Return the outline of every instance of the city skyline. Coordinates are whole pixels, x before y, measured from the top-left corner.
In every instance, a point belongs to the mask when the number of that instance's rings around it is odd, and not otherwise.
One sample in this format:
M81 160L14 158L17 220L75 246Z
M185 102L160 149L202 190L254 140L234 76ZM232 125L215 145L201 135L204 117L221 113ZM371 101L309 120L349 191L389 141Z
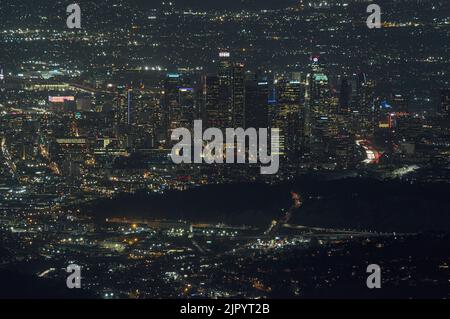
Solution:
M7 1L0 3L0 276L6 283L0 290L0 298L207 299L253 299L394 298L450 298L448 282L450 215L450 87L449 4L445 1L396 0L376 2L381 9L381 28L368 26L369 0L253 1L216 2L174 1L151 2L115 0L79 3L79 17L68 8L72 1ZM15 281L36 288L32 292L15 286Z

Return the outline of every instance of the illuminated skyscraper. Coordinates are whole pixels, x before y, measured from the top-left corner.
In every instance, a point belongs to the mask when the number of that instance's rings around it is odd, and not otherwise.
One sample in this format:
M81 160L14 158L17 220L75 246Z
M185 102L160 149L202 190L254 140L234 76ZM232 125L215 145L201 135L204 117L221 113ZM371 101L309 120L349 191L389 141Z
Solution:
M196 116L195 111L195 105L196 97L194 88L182 87L179 90L179 95L180 117L180 124L179 122L180 127L183 127L191 129L193 128L193 122Z
M129 90L128 86L118 86L117 95L115 99L115 121L116 127L121 133L128 124L128 115L129 99L128 99L131 95L131 93L129 97Z
M133 119L133 106L132 93L132 89L129 89L127 93L127 123L128 125L132 125Z
M221 86L222 85L230 85L231 83L232 71L232 65L231 56L230 52L221 51L223 52L219 52L218 73L219 78Z
M181 110L179 100L179 90L181 83L180 75L176 73L168 73L165 79L164 86L163 121L163 125L167 135L165 140L170 141L170 137L173 130L180 127L181 121Z
M274 121L271 126L280 129L280 140L284 147L284 155L290 162L294 162L298 159L304 138L304 117L301 111L301 93L302 91L300 82L281 78L276 83L276 95L275 114Z
M397 127L396 133L398 134L400 140L404 142L417 143L419 139L423 133L423 123L422 119L418 117L408 116L399 116L396 121Z
M351 106L350 108L352 112L351 123L351 130L361 138L371 138L374 132L374 129L377 124L375 118L374 93L375 83L371 80L369 80L366 74L361 72L361 73L353 75L352 80L352 87Z
M203 76L203 93L204 123L206 123L206 127L211 127L226 128L226 113L220 108L219 101L220 81L218 76L211 75Z
M330 116L332 112L332 99L328 76L322 71L322 67L312 64L312 72L307 76L306 91L306 96L305 96L307 107L305 131L306 138L309 138L310 153L314 162L322 162L327 160L326 151L327 147L326 138L329 134L328 133L329 124L331 119Z
M251 127L258 128L265 128L269 126L268 120L269 120L268 106L269 94L269 85L267 77L262 78L258 79L258 78L255 74L251 74L247 76L245 83L245 127L247 128Z
M233 64L231 60L231 53L223 51L219 53L218 72L219 87L218 94L218 109L221 114L222 120L224 121L222 125L223 128L232 126L234 114L233 113Z
M245 123L245 89L244 80L245 76L244 71L244 64L236 64L233 66L232 81L232 126L236 128L237 127L244 127Z
M349 112L350 108L351 90L351 86L348 81L348 79L344 77L341 82L340 90L339 103L339 109L340 113Z
M408 100L406 96L401 94L394 94L392 98L392 105L393 107L395 112L400 113L408 113L409 111L408 104Z

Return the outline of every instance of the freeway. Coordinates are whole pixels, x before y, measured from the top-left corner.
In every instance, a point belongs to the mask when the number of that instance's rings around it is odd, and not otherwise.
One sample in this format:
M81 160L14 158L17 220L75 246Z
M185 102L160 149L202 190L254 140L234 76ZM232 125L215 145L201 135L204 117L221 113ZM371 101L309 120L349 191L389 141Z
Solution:
M366 154L366 158L363 162L367 164L378 164L381 156L382 154L381 152L375 149L375 148L370 141L366 140L357 140L356 143L359 146L363 148Z

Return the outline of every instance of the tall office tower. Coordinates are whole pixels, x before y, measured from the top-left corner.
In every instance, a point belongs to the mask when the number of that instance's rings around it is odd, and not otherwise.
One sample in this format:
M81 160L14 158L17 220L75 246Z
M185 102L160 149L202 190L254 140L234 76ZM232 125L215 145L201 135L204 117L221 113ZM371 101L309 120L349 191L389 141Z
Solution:
M373 136L377 120L376 113L377 109L375 106L376 103L375 98L375 82L364 77L364 82L362 82L360 103L361 107L359 112L360 116L360 128L358 132L358 135L363 138L372 138Z
M269 112L268 104L269 96L269 84L267 78L258 79L255 74L251 74L246 78L245 85L245 127L247 128L251 127L258 128L267 128L269 125Z
M316 163L327 161L328 157L326 153L327 147L327 142L328 130L332 105L332 97L328 77L319 69L313 67L313 72L307 76L306 91L307 115L306 119L305 134L309 141L310 152L312 160Z
M344 77L341 82L339 100L339 112L342 113L346 113L350 111L351 87L352 88L348 81L349 80L345 77Z
M329 148L330 152L330 156L334 161L335 167L347 169L354 165L356 162L355 140L353 136L347 132L343 131L340 132L331 139Z
M193 124L195 117L196 119L195 108L196 94L194 88L181 87L183 88L179 88L179 94L180 116L180 127L188 128L189 129L193 129Z
M232 126L236 128L239 127L244 127L245 123L245 83L244 64L235 64L232 69L233 70L232 75Z
M257 81L256 74L252 73L247 73L245 79L245 123L244 128L254 127L258 127L255 122L257 122L256 117L258 113L257 98Z
M132 89L129 89L127 93L127 123L128 125L132 125L133 121L133 93Z
M128 98L132 98L132 92L129 97L129 92L130 88L126 85L122 85L117 87L117 94L114 103L113 115L114 117L113 121L114 123L114 132L115 136L118 140L118 144L122 147L128 147L129 145L128 137L130 132L129 117L129 110L132 110L132 105L128 104L133 102Z
M308 88L310 107L311 107L312 115L317 116L324 116L329 115L330 111L330 104L331 92L328 77L323 73L312 73L307 84Z
M147 145L142 148L150 148L162 146L165 146L167 131L162 125L163 121L164 88L162 87L159 89L145 90L141 91L138 103L134 108L135 110L136 118L135 123L139 125L136 127L144 133L139 132L138 134L143 135L138 138L144 141L140 144Z
M352 113L351 122L351 129L359 138L372 138L376 124L375 113L376 111L374 105L374 91L375 83L371 80L369 80L366 74L361 72L353 75L351 79L351 102L350 109Z
M118 88L117 95L115 99L115 119L116 129L119 131L123 131L123 129L128 123L128 91L130 89L126 86L119 86Z
M179 100L179 90L181 83L180 75L175 73L169 73L166 77L164 83L163 123L162 122L163 129L166 134L166 140L170 145L170 137L173 130L180 127L181 117L181 110Z
M367 131L367 128L362 128L363 121L367 125L368 121L367 121L369 113L367 113L365 109L367 105L367 90L366 85L367 81L365 72L360 72L342 80L339 97L339 107L338 111L340 115L344 116L345 121L345 125L352 134L361 135L361 131Z
M397 129L396 131L397 135L401 141L410 143L414 143L418 142L420 138L423 133L423 122L420 117L406 116L401 116L396 119Z
M218 69L218 75L220 80L220 84L226 84L230 85L231 83L232 71L232 64L231 55L229 52L221 51L223 52L219 52Z
M406 96L401 94L394 94L394 96L392 98L392 105L395 112L400 113L405 113L405 114L409 112L408 104L408 100Z
M444 118L448 119L450 122L450 89L443 89L445 90L441 90L441 114L442 114Z
M204 125L207 127L215 127L225 129L227 120L226 115L220 107L219 103L220 81L218 76L208 75L203 77L203 103Z
M367 77L365 73L363 72L353 74L350 78L349 82L350 88L350 111L355 112L360 112L362 107L362 101L364 93L364 86L366 82L367 84Z
M304 118L301 103L301 85L299 81L292 81L282 78L277 81L276 86L276 95L275 114L274 121L271 126L280 129L280 140L284 145L282 153L288 161L292 163L298 160L304 140Z
M133 89L127 85L123 87L118 87L118 94L116 98L116 112L117 110L116 116L117 124L122 127L133 124Z
M218 108L222 115L225 120L223 127L231 127L233 123L233 64L231 60L231 53L223 51L219 52L218 69L219 90L218 103Z

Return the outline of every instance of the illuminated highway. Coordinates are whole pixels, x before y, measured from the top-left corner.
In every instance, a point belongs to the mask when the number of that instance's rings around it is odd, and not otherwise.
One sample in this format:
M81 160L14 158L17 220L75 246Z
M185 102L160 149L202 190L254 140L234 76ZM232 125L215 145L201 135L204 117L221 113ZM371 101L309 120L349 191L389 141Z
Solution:
M378 164L382 153L375 149L371 143L367 140L358 140L357 139L356 144L364 149L366 154L366 159L362 161L364 162L362 163L371 164Z

